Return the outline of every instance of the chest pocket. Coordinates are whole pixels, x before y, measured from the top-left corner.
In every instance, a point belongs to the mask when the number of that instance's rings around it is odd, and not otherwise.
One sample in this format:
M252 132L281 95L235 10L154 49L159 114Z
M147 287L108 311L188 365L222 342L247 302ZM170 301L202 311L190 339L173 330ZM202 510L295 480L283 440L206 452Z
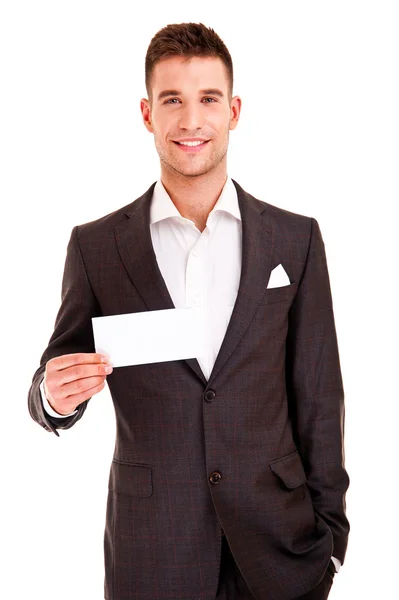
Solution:
M259 305L268 305L272 304L292 301L296 293L298 285L297 282L293 282L290 284L285 286L266 289Z

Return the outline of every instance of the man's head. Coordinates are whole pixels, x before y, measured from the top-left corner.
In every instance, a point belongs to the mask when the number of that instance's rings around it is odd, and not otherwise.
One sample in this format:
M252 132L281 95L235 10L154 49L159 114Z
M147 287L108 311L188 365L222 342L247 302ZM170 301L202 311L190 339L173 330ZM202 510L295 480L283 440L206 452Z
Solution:
M240 97L232 97L233 83L233 69L231 57L224 43L214 31L201 24L191 23L182 23L167 26L160 30L151 40L145 59L145 77L148 99L141 99L141 108L145 125L154 135L155 144L161 161L161 166L171 174L192 177L203 175L217 168L226 168L226 156L229 138L229 130L235 129L238 121L241 105ZM196 147L188 147L178 143L191 138L206 142Z

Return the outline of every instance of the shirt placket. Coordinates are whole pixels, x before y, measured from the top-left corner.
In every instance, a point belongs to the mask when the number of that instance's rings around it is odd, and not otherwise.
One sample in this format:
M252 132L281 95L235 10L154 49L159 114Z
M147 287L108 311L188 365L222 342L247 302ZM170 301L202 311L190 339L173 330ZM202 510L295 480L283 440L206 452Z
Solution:
M203 307L207 313L207 279L206 275L207 271L207 248L209 235L209 231L206 227L192 247L188 255L186 271L186 308L194 308ZM206 356L200 358L206 363L209 374L209 350ZM209 323L208 317L205 323Z

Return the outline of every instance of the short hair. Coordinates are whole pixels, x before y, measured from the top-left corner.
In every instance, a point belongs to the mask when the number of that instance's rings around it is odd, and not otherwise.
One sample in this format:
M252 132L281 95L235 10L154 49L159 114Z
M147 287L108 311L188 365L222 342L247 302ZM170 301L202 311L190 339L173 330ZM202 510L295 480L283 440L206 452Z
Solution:
M149 100L152 101L151 84L151 78L155 65L163 59L169 58L175 56L181 56L189 59L193 57L216 57L221 59L227 71L230 99L231 99L233 91L233 65L231 56L225 44L214 30L200 23L181 23L177 24L169 24L158 31L151 40L145 58L145 84Z

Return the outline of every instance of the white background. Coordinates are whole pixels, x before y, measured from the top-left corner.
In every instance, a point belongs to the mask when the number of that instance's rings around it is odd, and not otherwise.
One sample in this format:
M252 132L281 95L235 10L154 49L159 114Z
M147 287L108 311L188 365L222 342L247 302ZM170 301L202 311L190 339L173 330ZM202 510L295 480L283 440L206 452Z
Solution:
M229 47L235 68L235 92L243 101L240 124L230 137L228 173L256 197L283 208L317 218L321 228L327 252L346 397L346 466L352 481L347 496L347 512L352 526L345 564L335 579L330 599L397 598L397 524L398 420L397 237L399 126L397 2L342 1L218 2L49 1L21 2L15 1L2 4L0 17L1 95L1 202L2 344L1 499L2 597L13 600L25 598L91 600L103 599L103 540L108 474L114 446L115 424L112 402L107 388L92 399L83 419L57 438L34 423L27 410L27 390L52 331L59 304L65 253L72 227L106 214L138 198L159 176L159 163L152 137L143 126L138 102L145 95L143 59L152 36L167 23L194 21L213 27Z

